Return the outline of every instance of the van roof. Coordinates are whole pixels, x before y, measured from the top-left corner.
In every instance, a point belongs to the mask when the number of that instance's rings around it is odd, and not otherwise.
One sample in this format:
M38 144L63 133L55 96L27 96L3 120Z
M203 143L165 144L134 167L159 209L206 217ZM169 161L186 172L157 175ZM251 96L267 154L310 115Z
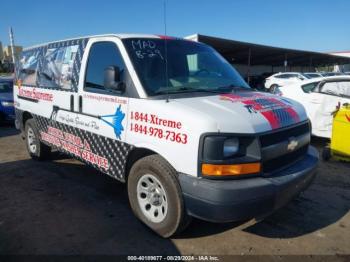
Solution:
M82 36L73 38L65 39L54 41L44 43L24 48L23 51L24 51L54 43L63 42L67 41L76 40L88 38L109 37L116 37L121 39L130 38L156 38L161 39L163 38L176 39L175 37L171 37L162 35L148 34L129 34L123 33L121 34L106 34L94 35Z

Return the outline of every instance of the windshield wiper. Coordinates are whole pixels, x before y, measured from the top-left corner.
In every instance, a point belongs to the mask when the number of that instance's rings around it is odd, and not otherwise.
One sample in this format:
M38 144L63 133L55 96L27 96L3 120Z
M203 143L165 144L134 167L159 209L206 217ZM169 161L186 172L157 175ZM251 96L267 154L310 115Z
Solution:
M175 90L170 90L168 91L164 90L155 92L154 95L174 94L179 93L198 92L214 93L231 92L235 89L238 88L245 88L247 87L236 86L231 84L231 85L224 86L213 89L209 89L199 88L188 87L184 86Z
M181 93L198 92L203 92L218 93L213 90L201 89L185 87L181 87L181 88L174 90L165 91L167 90L158 91L153 93L155 95L173 94Z
M222 91L224 89L228 89L229 92L231 92L235 90L240 88L247 89L249 88L247 87L241 86L237 86L233 84L229 84L229 85L218 87L217 89Z
M181 91L179 92L201 92L214 93L218 93L219 90L213 89L196 88L189 87L182 87L179 89L177 89Z

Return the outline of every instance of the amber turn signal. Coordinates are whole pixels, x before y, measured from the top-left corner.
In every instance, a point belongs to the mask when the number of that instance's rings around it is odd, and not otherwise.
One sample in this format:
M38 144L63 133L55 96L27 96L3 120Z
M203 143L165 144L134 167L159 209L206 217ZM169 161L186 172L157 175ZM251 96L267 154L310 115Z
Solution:
M251 174L258 173L261 171L261 164L259 163L246 163L242 164L221 165L211 164L202 164L202 174L208 176L235 176Z

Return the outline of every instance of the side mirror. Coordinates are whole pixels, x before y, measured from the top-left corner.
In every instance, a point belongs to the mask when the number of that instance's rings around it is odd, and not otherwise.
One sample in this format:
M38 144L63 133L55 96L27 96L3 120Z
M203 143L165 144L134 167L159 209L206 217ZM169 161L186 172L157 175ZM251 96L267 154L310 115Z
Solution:
M118 66L108 66L104 71L104 86L107 90L108 89L120 92L124 92L125 90L125 85L122 81L121 83L121 74L120 70Z

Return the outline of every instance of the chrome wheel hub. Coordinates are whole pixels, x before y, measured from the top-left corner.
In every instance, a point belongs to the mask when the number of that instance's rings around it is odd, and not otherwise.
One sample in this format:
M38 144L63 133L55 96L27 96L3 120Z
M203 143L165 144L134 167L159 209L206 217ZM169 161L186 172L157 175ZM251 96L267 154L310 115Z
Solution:
M34 131L31 127L29 127L27 133L27 139L28 147L31 153L36 153L37 148L36 141L36 137Z
M168 208L167 196L164 188L160 181L154 176L150 174L144 174L139 180L137 186L137 195L138 203L142 212L151 222L155 223L159 223L163 221L166 216Z

